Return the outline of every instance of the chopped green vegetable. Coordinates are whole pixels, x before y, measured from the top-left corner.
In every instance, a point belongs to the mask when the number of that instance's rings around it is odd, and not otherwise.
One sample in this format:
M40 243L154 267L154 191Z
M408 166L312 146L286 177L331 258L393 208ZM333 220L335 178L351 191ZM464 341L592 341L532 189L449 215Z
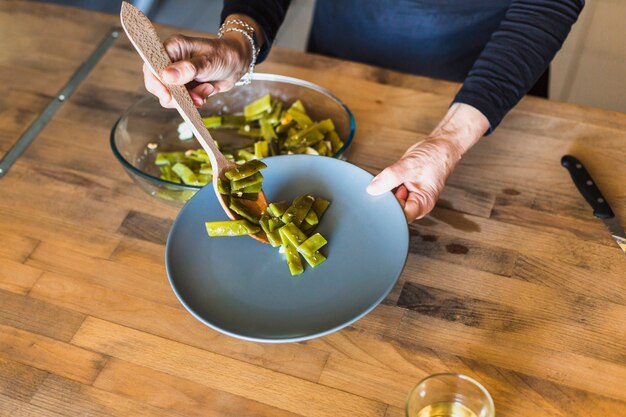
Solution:
M274 247L278 247L281 246L282 242L280 236L278 228L277 230L266 232L266 235L270 244Z
M326 138L330 141L332 148L332 152L335 153L339 151L343 146L344 144L339 137L336 132L332 131L326 134Z
M273 230L269 225L271 218L268 213L263 213L259 221L260 226L265 233L267 237L270 244L274 247L278 247L282 244L278 230Z
M230 145L229 154L225 153L226 158L239 163L281 154L307 154L327 156L331 156L343 148L344 143L336 132L334 122L330 119L324 119L320 121L314 121L307 113L305 107L301 101L297 100L289 106L280 100L266 94L244 107L244 114L226 115L215 115L203 117L204 125L212 129L237 129L237 133L241 136L257 140L237 149ZM188 164L189 160L205 163L209 162L208 155L202 150L196 151L187 151L187 156L170 152L162 152L156 155L155 165L172 165L178 162L184 163L197 175L197 168ZM179 127L180 137L188 138L193 136L186 123L182 122Z
M223 156L239 165L225 174L226 179L217 178L217 191L223 195L233 213L243 217L237 221L206 222L207 233L211 236L237 236L263 232L272 246L284 248L289 269L292 275L299 275L304 271L301 255L312 268L326 261L326 256L319 251L327 242L325 238L315 231L330 203L324 199L305 195L295 198L290 206L286 201L271 203L262 214L253 210L254 205L244 200L257 200L262 190L263 176L260 171L267 166L260 160L269 156L293 153L331 156L344 146L331 119L313 120L300 99L289 105L267 94L245 106L243 114L231 115L215 115L202 118L205 126L212 129L235 129L240 136L248 138L244 146L227 148ZM207 153L202 148L183 152L158 152L154 161L161 173L161 178L168 181L200 186L207 184L213 180L213 170ZM182 123L179 127L179 138L190 136L190 129ZM154 155L154 145L147 153Z
M255 142L254 147L255 152L254 153L256 158L261 159L265 157L269 156L269 143L266 141L258 141L260 142ZM271 130L271 125L270 128Z
M231 198L230 201L229 208L233 211L238 214L245 219L246 219L255 224L259 224L259 217L257 213L255 213L251 210L245 205L237 198Z
M317 252L321 248L327 244L327 240L319 233L316 233L310 237L297 247L298 252L304 255L313 256L315 252Z
M210 128L216 128L221 126L222 122L222 117L220 116L211 116L207 117L204 117L203 120L205 127Z
M230 187L231 185L231 193L238 191L255 184L259 183L263 181L263 175L259 172L257 172L252 175L238 180L231 180Z
M223 221L209 222L205 222L205 225L208 235L213 237L218 236L237 236L253 234L257 233L261 230L259 226L255 225L244 219L239 220Z
M230 182L225 180L223 180L220 178L218 178L217 181L218 193L226 195L230 195Z
M282 110L283 106L282 102L278 101L277 100L274 104L271 113L264 119L272 125L275 125L279 123Z
M256 159L255 155L250 150L246 149L241 149L236 151L236 156L237 154L238 160L235 162L239 163L238 161L240 160L244 162L250 161Z
M292 106L288 111L288 113L300 128L305 128L312 125L313 123L312 119L304 112L297 109Z
M320 220L330 205L330 201L324 199L319 197L317 197L314 202L312 208L317 216L319 221L319 218Z
M255 137L260 137L262 136L260 128L251 128L250 125L246 125L243 127L238 129L238 133L243 136Z
M243 193L257 193L261 191L262 187L262 183L260 182L246 187L240 190Z
M319 222L319 220L314 210L312 209L311 208L307 214L306 214L305 218L305 222L311 225L317 225Z
M284 226L284 222L279 218L274 217L270 217L268 221L269 230L272 231L274 231L283 226Z
M205 186L206 185L210 182L212 181L212 175L203 174L199 174L198 176L197 174L197 182L195 185L201 186Z
M301 100L297 100L292 104L291 108L296 109L304 113L306 113L305 107L304 106Z
M244 107L244 115L247 120L255 120L253 119L264 113L268 113L272 111L271 94L266 94L266 95L249 104Z
M159 166L164 165L172 165L178 162L182 162L185 160L185 156L184 152L180 152L161 152L156 155L155 161L155 165Z
M292 276L301 274L304 270L303 264L300 256L313 268L324 262L327 258L319 250L328 243L326 239L318 233L313 234L319 219L315 206L322 215L330 203L326 200L320 198L316 199L308 195L301 196L295 199L290 206L284 201L269 204L268 208L261 214L252 211L242 200L250 195L258 196L258 192L262 190L261 181L240 189L229 197L229 208L244 219L233 222L207 222L206 227L210 236L237 236L247 234L254 234L263 231L269 243L274 247L282 246L284 251L289 269ZM259 171L251 176L228 182L224 180L218 179L218 189L222 192L233 188L236 183L252 179L256 176L261 176ZM245 193L242 191L258 191L255 193ZM286 224L283 219L289 220Z
M324 140L320 140L314 147L314 148L318 153L319 155L326 156L330 156L330 150L328 146Z
M293 276L301 274L304 270L299 254L296 248L289 240L286 236L285 231L283 226L282 228L278 229L281 239L282 246L284 247L286 258L287 263L291 274Z
M313 233L314 229L315 229L316 225L312 225L306 222L303 222L300 226L301 231L305 233L308 236Z
M307 239L306 235L293 223L289 223L280 228L280 229L293 245L297 248Z
M269 204L268 208L271 214L275 217L281 217L289 206L289 204L285 201L279 201L281 202L271 203Z
M218 127L223 128L238 128L242 127L246 125L246 119L244 116L240 115L225 115L223 116L222 117L222 124Z
M186 165L180 162L173 165L172 170L182 180L184 184L191 185L198 185L198 178L190 168Z
M181 181L179 177L173 172L170 165L165 165L159 167L161 174L160 178L170 182L181 183Z
M270 231L269 226L269 221L270 217L265 211L260 217L258 223L261 227L264 232L266 233Z
M213 173L212 167L210 163L205 163L201 165L199 171L200 174L205 174L212 175Z
M251 176L263 169L264 169L268 166L264 162L255 159L247 162L241 165L234 169L227 171L224 175L230 180L240 180Z
M314 198L308 195L298 197L294 200L292 204L285 212L282 217L282 220L285 224L293 222L296 226L300 225L304 219L306 215L311 208L314 202Z
M316 252L311 255L308 255L302 254L303 258L305 259L310 266L314 268L325 261L326 257L319 252Z

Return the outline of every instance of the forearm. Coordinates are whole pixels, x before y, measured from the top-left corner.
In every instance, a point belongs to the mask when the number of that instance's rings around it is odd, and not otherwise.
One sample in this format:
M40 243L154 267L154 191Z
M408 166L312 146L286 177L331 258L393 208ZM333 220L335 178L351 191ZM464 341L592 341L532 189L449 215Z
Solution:
M470 71L454 101L471 105L482 112L490 122L490 131L496 128L504 116L530 89L546 69L556 53L560 48L583 7L585 0L513 0L498 30L494 33Z
M477 109L467 104L461 103L454 103L441 121L428 137L430 139L445 140L451 147L451 154L458 155L459 158L478 142L478 140L489 130L489 120Z
M267 56L278 31L285 17L288 8L291 0L271 0L257 1L235 0L224 0L224 5L221 17L222 22L232 16L238 16L249 23L254 22L255 31L259 45L259 55L257 58L257 63L262 62Z
M253 28L256 38L257 44L257 48L261 49L265 44L265 36L264 32L262 28L256 20L249 16L244 14L234 13L236 14L231 14L225 17L224 21L233 20L240 20L245 22ZM224 36L233 34L233 32L227 32Z

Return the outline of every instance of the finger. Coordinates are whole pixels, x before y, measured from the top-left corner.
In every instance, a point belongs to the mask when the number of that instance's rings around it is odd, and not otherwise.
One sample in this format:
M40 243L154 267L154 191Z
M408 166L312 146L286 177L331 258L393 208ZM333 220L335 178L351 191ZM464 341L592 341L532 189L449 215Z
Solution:
M228 79L232 77L234 69L223 63L219 57L214 57L210 58L206 55L199 55L188 59L175 62L166 67L162 74L163 79L167 84L182 85L187 84L195 80L201 83L209 81L223 82L223 87L222 91L226 91L230 89L234 86L234 82Z
M380 195L386 192L391 190L399 185L404 181L401 175L399 175L399 171L397 163L385 169L371 181L366 190L371 195Z
M231 90L235 85L235 81L233 81L229 79L224 79L226 80L221 80L210 83L214 86L214 91L211 95L217 94L219 92L225 92Z
M396 190L394 194L402 209L404 209L406 205L406 200L408 196L408 191L404 185L400 185Z
M163 81L169 84L176 85L184 85L194 80L199 70L197 66L200 62L196 59L193 58L188 60L183 60L172 63L163 70L162 75Z
M192 101L196 107L201 107L206 101L204 97L200 96L197 94L190 91L189 93L191 98L192 98Z
M189 58L192 56L196 48L193 46L195 45L194 38L188 37L180 34L176 34L171 36L167 39L163 43L166 50L172 61L177 61Z
M190 94L193 93L204 99L210 96L215 90L214 86L210 83L201 83L190 90Z
M420 219L430 212L434 207L436 201L437 200L428 193L421 190L417 192L412 192L408 195L404 209L406 218L410 222L416 219Z
M147 90L158 98L162 106L170 108L172 107L171 100L171 95L167 88L155 77L144 63L143 69L144 79L144 83Z
M408 192L407 188L403 185L400 185L395 192L395 195L397 199L405 203L408 196Z
M414 200L407 200L405 205L404 206L404 210L405 216L406 218L409 223L416 219L417 219L421 209L419 203Z

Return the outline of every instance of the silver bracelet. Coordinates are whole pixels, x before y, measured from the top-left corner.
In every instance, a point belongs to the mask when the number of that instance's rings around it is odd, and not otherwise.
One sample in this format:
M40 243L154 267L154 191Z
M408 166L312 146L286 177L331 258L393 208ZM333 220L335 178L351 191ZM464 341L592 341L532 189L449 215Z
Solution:
M220 32L226 27L229 25L238 25L242 27L248 31L254 34L255 31L253 27L246 22L242 20L238 19L229 19L224 22L220 28ZM218 31L218 35L219 37L219 33Z
M235 32L240 33L246 37L250 43L252 52L251 60L248 72L245 73L240 80L235 83L236 86L246 85L250 84L256 61L258 54L258 52L254 38L254 28L253 28L245 22L240 20L235 19L225 21L219 29L218 36L220 38L225 34L229 32ZM232 24L238 24L246 29L242 29L237 27L227 27Z

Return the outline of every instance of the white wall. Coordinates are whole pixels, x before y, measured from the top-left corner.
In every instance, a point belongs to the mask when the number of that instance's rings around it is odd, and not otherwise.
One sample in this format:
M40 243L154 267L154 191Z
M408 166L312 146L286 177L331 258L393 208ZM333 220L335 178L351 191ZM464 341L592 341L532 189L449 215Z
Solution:
M553 62L553 76L550 91L551 98L618 111L626 112L626 0L587 0L585 8L569 37Z

